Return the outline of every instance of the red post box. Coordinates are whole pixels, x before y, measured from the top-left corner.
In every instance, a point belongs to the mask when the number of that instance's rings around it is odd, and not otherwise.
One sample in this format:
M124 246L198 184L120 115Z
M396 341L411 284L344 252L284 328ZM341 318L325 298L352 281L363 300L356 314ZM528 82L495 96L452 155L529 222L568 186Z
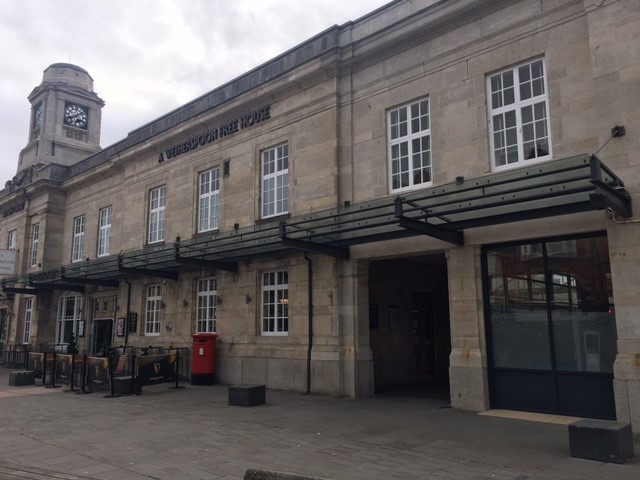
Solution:
M191 382L192 385L212 385L215 383L216 361L216 344L217 334L213 333L201 333L192 335L193 341L192 355Z

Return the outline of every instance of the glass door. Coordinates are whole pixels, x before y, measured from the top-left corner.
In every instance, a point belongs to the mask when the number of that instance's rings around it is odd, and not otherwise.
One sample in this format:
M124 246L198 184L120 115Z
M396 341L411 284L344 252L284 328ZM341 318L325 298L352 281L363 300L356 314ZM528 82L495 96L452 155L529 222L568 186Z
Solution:
M616 331L607 243L605 235L486 248L483 255L488 338L492 402L493 408L507 408L615 419L615 406L613 396L613 364L616 354Z

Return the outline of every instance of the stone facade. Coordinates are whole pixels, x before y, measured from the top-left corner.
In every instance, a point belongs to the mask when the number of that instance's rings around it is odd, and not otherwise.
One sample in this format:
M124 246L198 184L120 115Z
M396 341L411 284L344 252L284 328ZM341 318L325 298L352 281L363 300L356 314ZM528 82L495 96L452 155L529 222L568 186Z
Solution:
M548 107L549 157L539 165L594 152L623 181L634 211L638 211L638 146L640 75L640 7L636 0L473 1L399 0L355 21L326 31L259 68L139 129L117 144L89 156L83 143L62 159L32 153L32 142L23 152L17 176L0 194L3 212L24 202L24 208L2 218L0 242L8 243L10 231L17 232L17 263L10 284L26 289L3 295L6 323L5 345L22 344L29 274L41 274L72 264L74 219L84 216L83 263L96 265L101 208L112 207L110 257L127 252L153 252L159 246L208 238L215 247L222 235L270 228L275 218L263 218L262 153L285 144L288 149L288 209L276 221L293 222L334 210L339 216L353 207L353 227L366 221L363 212L376 202L437 187L492 177L500 169L492 165L491 119L488 77L542 58ZM198 312L198 280L215 276L217 284L218 379L224 383L263 383L272 388L356 396L424 375L447 376L452 407L480 411L492 407L492 363L483 268L483 246L512 242L607 232L618 341L613 373L616 417L640 429L640 332L637 327L639 242L635 217L623 218L600 210L524 219L516 223L487 223L464 229L464 246L428 236L381 236L349 244L349 259L327 255L319 249L264 251L238 261L236 271L223 271L206 264L177 269L177 280L147 275L119 275L117 288L86 284L81 315L89 333L80 339L80 347L95 352L92 305L101 298L117 297L113 319L137 314L138 324L125 337L129 345L190 346ZM431 161L430 182L395 191L391 185L390 111L420 101L428 101ZM288 325L282 335L263 334L263 273L288 272ZM55 289L39 289L28 344L56 343L59 297L68 295L57 282ZM212 168L220 169L220 210L218 231L198 233L199 174ZM149 244L150 191L166 187L165 239L159 244ZM58 86L60 98L74 94L91 106L90 143L98 144L100 100L93 94L92 81L81 95L77 85ZM162 308L159 333L145 336L149 286L162 286ZM421 291L434 295L435 326L425 333L414 308ZM33 225L40 225L40 246L35 263L31 261ZM628 134L611 139L615 125L624 125ZM62 122L48 109L46 123ZM34 92L50 92L45 80ZM114 346L125 339L112 336ZM415 357L427 354L422 365Z

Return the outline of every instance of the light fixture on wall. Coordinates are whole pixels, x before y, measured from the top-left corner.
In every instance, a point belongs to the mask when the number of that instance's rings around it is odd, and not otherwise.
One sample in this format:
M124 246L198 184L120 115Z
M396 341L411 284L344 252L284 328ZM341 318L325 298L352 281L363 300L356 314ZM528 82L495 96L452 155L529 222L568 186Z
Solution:
M625 126L615 125L611 130L611 136L614 138L623 136L626 134L626 130Z
M245 299L245 303L247 304L251 303L251 296L248 294L246 294Z
M185 299L183 299L182 304L183 308L186 308L188 305L188 301Z
M610 132L611 134L609 138L604 142L592 156L597 156L604 147L608 144L610 140L614 138L618 138L626 135L626 130L625 126L621 125L616 125L612 127Z
M166 330L169 332L171 332L173 328L173 327L172 323L167 323L165 326Z

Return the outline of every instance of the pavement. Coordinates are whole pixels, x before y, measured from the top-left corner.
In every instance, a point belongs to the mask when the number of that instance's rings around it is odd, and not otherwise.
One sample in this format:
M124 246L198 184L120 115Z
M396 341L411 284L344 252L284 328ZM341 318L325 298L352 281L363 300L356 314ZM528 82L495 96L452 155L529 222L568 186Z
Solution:
M107 399L105 391L86 395L40 386L8 386L9 369L0 368L0 480L145 480L155 479L241 480L248 468L338 480L386 479L489 480L535 480L596 479L637 480L640 476L640 439L635 436L636 457L621 465L570 457L567 424L575 419L513 412L491 411L481 414L451 409L445 399L400 392L355 399L267 390L265 405L246 407L229 406L227 386L190 386L173 390L166 384L144 387L141 395Z

